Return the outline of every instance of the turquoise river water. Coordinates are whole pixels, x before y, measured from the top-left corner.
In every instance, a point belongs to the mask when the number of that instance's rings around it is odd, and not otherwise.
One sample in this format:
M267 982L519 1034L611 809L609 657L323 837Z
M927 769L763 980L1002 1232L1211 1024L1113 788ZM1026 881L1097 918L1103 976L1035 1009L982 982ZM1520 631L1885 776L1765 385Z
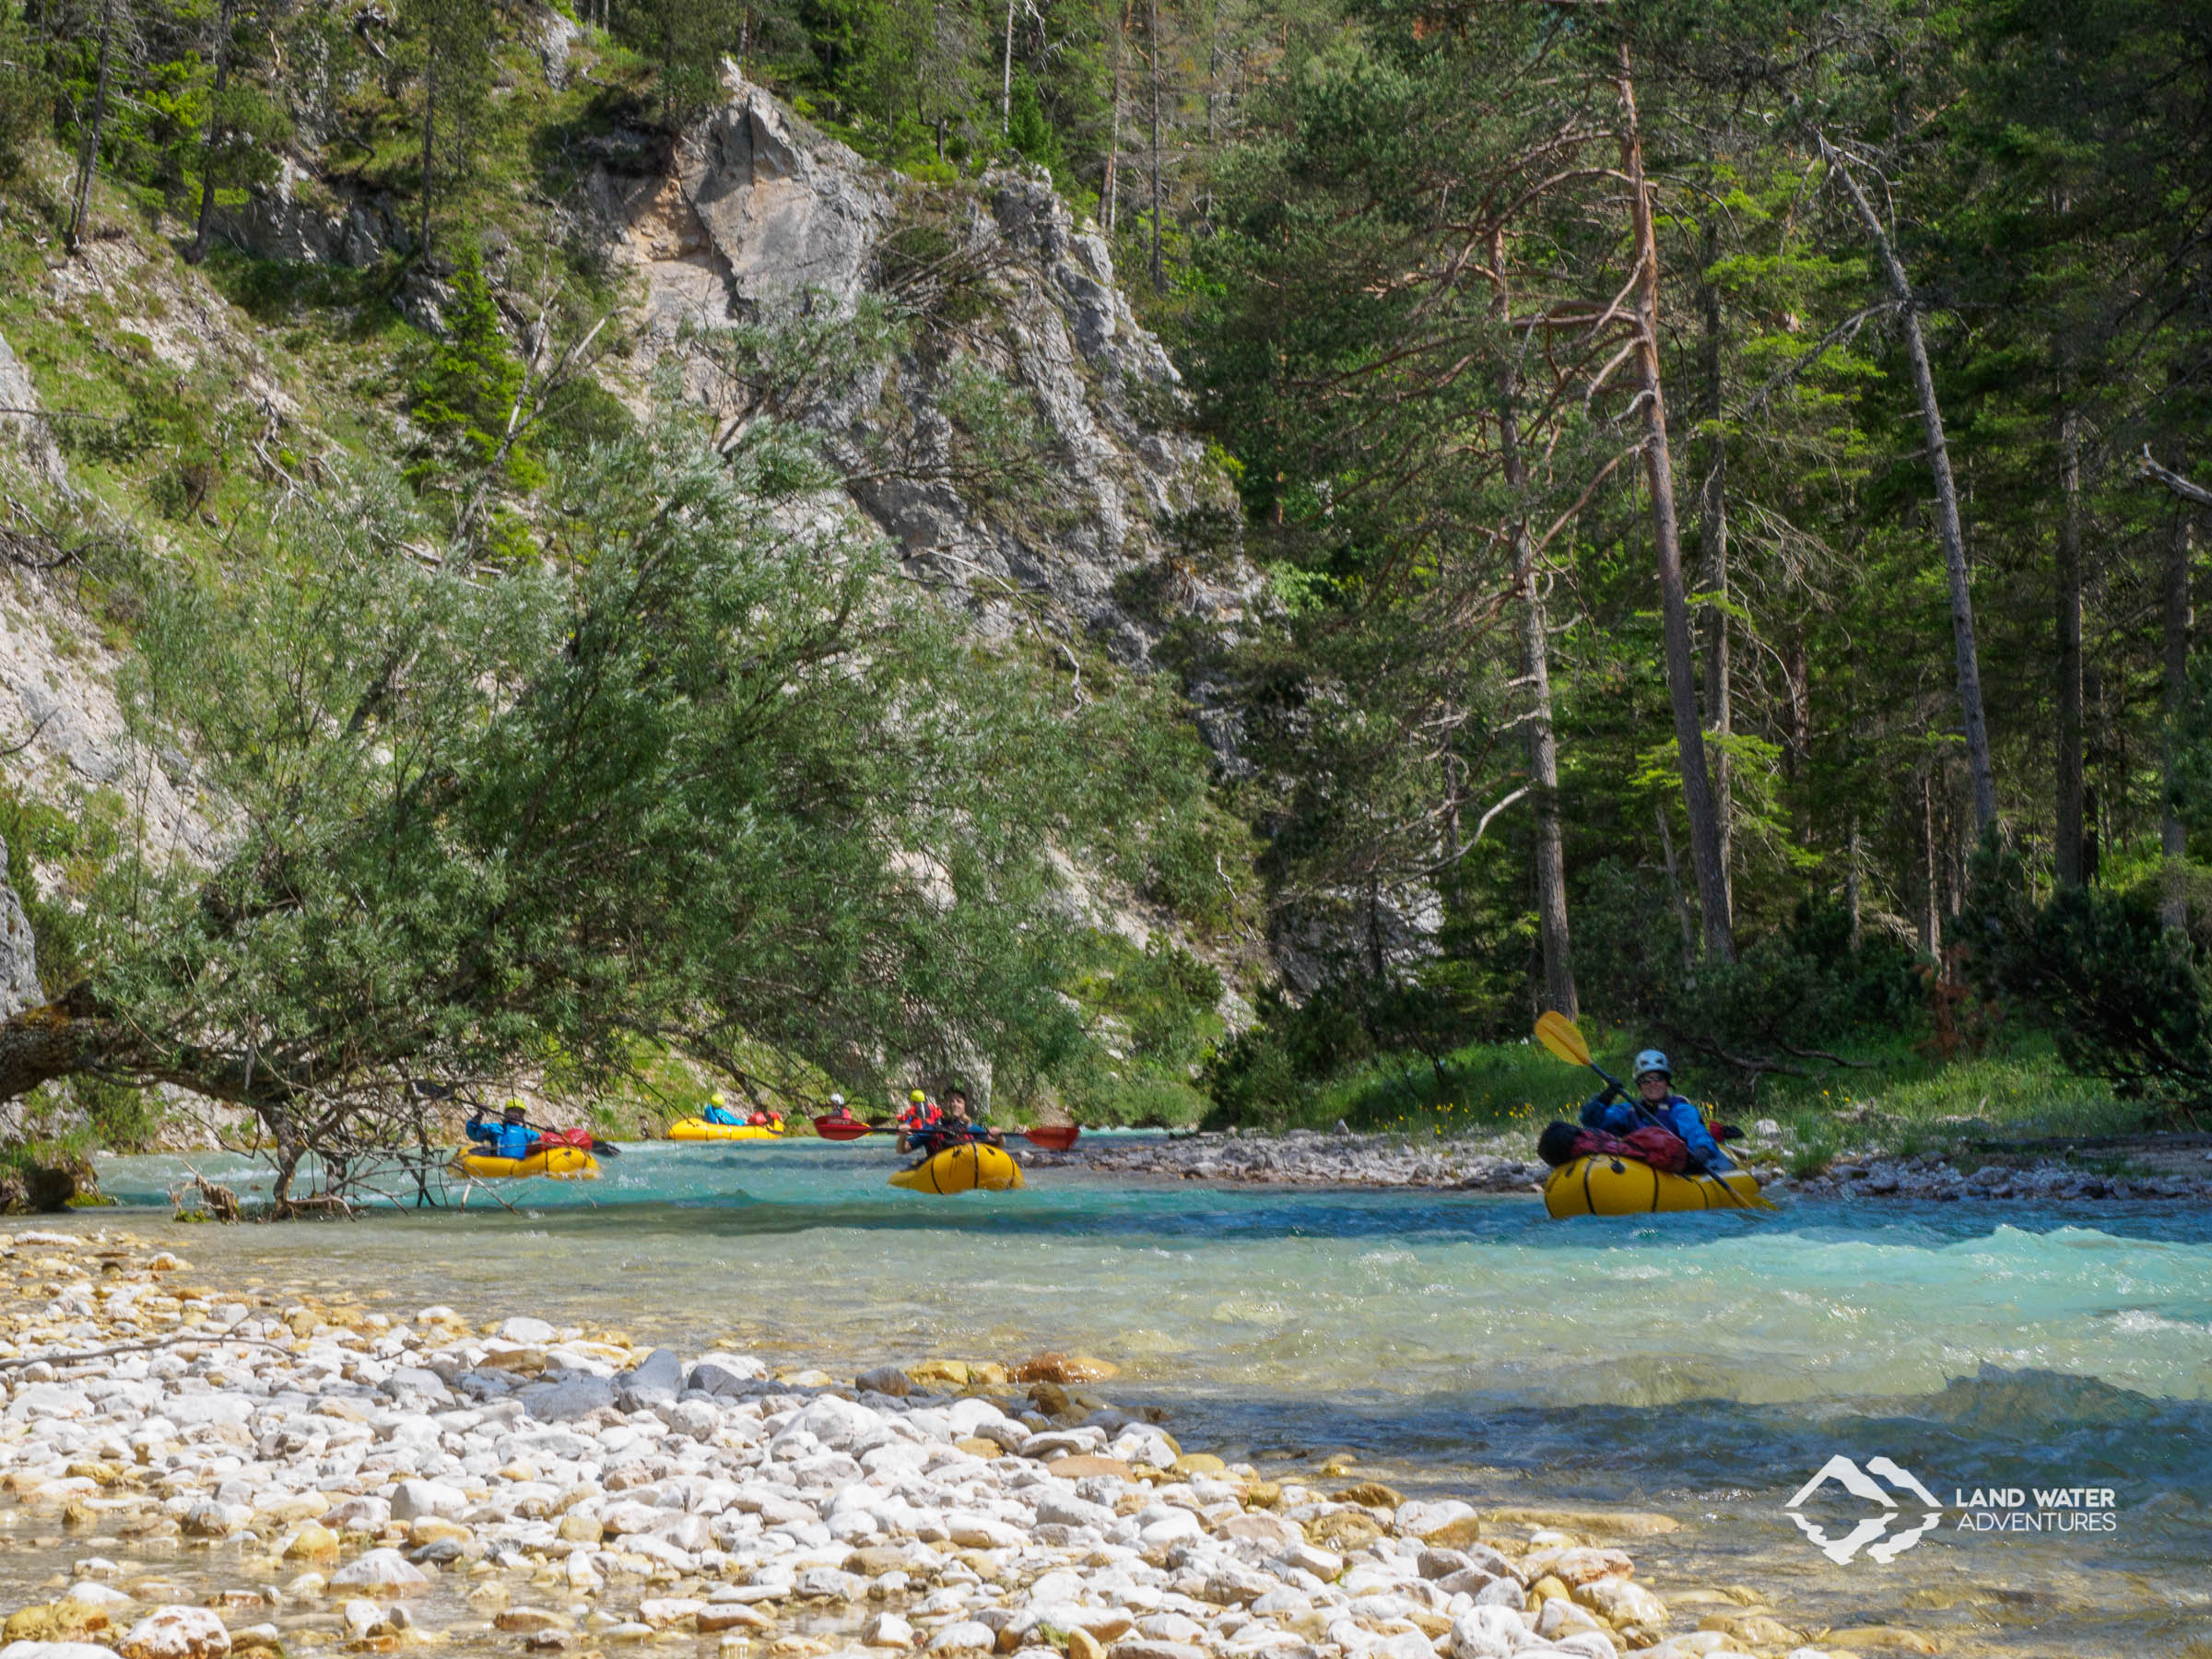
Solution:
M1531 1198L1457 1194L1216 1187L1038 1169L1026 1192L937 1198L888 1189L888 1149L805 1141L720 1147L631 1146L594 1184L508 1183L499 1203L288 1227L174 1227L165 1219L177 1159L104 1160L102 1183L130 1206L77 1218L157 1235L226 1283L350 1290L394 1312L442 1301L479 1318L515 1312L607 1324L697 1352L718 1341L836 1371L936 1355L1014 1360L1045 1347L1096 1353L1124 1369L1098 1391L1119 1405L1158 1405L1182 1442L1290 1473L1344 1451L1372 1478L1489 1505L1626 1507L1670 1514L1683 1529L1629 1546L1657 1589L1747 1583L1800 1623L1911 1625L1959 1652L2183 1653L2212 1632L2212 1216L2197 1206L1795 1204L1778 1216L1717 1214L1552 1222ZM1825 1559L1783 1505L1835 1453L1902 1465L1945 1506L1943 1523L1889 1561ZM1988 1488L2110 1488L2023 1531ZM1834 1538L1866 1507L1812 1504ZM243 1159L194 1159L207 1176L247 1183Z

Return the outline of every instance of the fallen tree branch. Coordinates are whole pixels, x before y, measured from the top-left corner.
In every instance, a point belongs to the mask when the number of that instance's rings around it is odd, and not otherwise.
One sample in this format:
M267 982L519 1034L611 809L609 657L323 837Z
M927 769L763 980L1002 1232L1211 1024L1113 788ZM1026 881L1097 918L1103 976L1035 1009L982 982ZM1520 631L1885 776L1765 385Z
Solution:
M148 1352L188 1344L255 1347L290 1355L298 1350L265 1339L196 1333L182 1333L144 1343L124 1345L92 1351L54 1354L39 1354L0 1359L0 1369L44 1363L65 1367L132 1353Z

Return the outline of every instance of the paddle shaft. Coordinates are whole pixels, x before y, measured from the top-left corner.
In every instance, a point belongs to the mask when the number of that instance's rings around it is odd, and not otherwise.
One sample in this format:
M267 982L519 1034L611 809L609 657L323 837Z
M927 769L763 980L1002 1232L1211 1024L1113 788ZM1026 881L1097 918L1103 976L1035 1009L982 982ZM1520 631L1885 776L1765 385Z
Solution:
M903 1135L909 1132L895 1125L873 1124L865 1124L865 1131L870 1134ZM1017 1135L1036 1144L1031 1131L1018 1129L1003 1132Z

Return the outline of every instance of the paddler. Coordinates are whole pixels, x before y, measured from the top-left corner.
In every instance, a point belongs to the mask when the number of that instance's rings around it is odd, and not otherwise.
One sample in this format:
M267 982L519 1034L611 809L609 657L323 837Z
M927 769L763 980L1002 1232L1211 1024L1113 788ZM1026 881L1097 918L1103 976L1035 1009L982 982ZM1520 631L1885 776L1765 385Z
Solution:
M468 1122L465 1129L471 1139L479 1143L488 1155L517 1160L529 1157L535 1148L536 1135L525 1123L525 1109L520 1099L511 1099L504 1106L500 1123L493 1124L484 1122L480 1107Z
M707 1106L700 1114L704 1123L723 1126L741 1126L741 1121L735 1114L728 1110L725 1094L718 1090L711 1094Z
M830 1098L830 1110L823 1115L827 1121L838 1124L854 1124L861 1121L851 1112L844 1096L834 1092Z
M911 1090L907 1105L899 1116L897 1147L901 1152L917 1149L934 1153L945 1137L943 1113L922 1088Z
M1676 1135L1688 1149L1690 1172L1720 1173L1736 1167L1717 1144L1697 1106L1672 1089L1671 1064L1663 1051L1646 1050L1636 1054L1630 1077L1638 1097L1633 1102L1618 1100L1610 1087L1584 1104L1580 1114L1584 1126L1622 1137L1646 1125L1656 1125Z

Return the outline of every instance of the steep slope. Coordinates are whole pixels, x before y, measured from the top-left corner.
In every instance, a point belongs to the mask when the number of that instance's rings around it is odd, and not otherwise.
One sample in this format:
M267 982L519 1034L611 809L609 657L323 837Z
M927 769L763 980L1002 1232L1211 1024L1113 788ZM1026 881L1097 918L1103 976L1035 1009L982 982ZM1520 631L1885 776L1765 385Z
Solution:
M638 413L672 389L710 412L729 444L765 418L811 429L841 482L824 504L880 529L909 576L969 611L978 633L1066 675L1078 700L1101 678L1152 669L1177 629L1230 628L1255 590L1237 550L1229 480L1190 432L1173 364L1132 316L1101 240L1074 219L1041 176L1003 171L957 184L924 184L871 165L755 87L734 83L729 100L671 144L613 124L591 139L592 164L564 198L561 235L584 247L616 352L595 363L598 381ZM409 368L435 350L458 290L453 265L409 260L407 214L301 153L225 224L235 253L190 267L159 220L106 205L102 230L74 258L12 226L7 254L31 280L0 306L0 462L17 525L0 625L0 754L33 922L80 903L115 847L131 841L203 865L219 853L222 815L179 753L130 741L116 686L129 657L133 582L233 559L236 526L355 461L390 469L420 451ZM1202 847L1181 889L1068 868L1070 900L1099 931L1099 953L1071 988L1092 1016L1106 1089L1151 1056L1181 1089L1208 1035L1241 1024L1265 962L1240 900L1238 830L1223 820L1229 864ZM521 241L535 232L517 219L442 244L481 254L513 350L536 351ZM806 372L768 384L747 356L768 338L817 352Z

